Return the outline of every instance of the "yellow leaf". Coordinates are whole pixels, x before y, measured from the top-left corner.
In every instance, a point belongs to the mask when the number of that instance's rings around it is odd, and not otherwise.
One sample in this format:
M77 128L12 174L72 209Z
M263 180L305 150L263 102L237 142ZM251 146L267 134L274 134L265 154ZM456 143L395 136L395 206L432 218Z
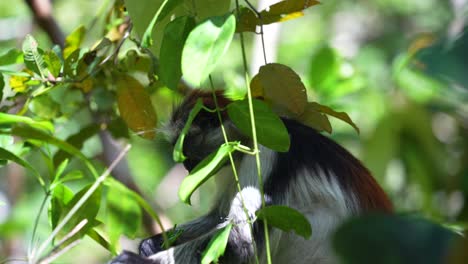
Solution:
M155 136L155 130L157 122L157 116L148 93L140 82L134 78L128 75L123 75L118 78L117 83L117 101L120 114L123 119L131 130L143 137L149 139L153 139Z
M86 31L85 27L82 25L77 28L69 35L66 37L65 42L65 47L63 51L63 55L65 59L70 55L76 50L79 48L84 38Z
M256 26L265 25L274 23L279 22L283 22L292 19L300 17L304 15L302 11L312 6L320 3L314 0L286 0L277 3L260 12L260 18L251 10L247 8L242 8L240 12L239 17L236 28L236 32L255 32Z
M27 84L26 84L30 79L30 77L27 77L12 75L9 80L9 84L12 90L16 92L16 93L20 93L25 92L27 88Z
M263 91L265 100L271 102L275 108L281 112L290 112L296 115L301 115L304 111L307 104L307 98L306 89L299 76L290 68L284 65L276 63L271 63L261 67L259 73L254 78L258 78L263 88ZM254 87L257 86L254 82Z

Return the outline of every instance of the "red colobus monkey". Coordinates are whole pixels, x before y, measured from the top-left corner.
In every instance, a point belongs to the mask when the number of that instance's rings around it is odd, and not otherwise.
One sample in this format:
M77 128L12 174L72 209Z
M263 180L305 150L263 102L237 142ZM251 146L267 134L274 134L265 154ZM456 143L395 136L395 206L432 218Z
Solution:
M309 221L314 231L310 239L306 240L292 233L286 233L274 228L270 229L270 247L274 263L333 263L337 262L331 249L331 236L336 227L347 218L371 211L392 212L392 205L384 192L361 162L336 143L309 127L290 119L282 118L290 137L290 148L288 152L276 152L263 146L259 146L263 180L262 184L257 181L254 156L238 153L234 155L237 164L242 196L249 216L255 216L255 212L261 208L261 196L258 185L263 184L265 197L268 204L289 206L301 212ZM142 241L139 248L139 255L125 251L110 263L179 263L183 264L200 263L201 254L215 232L229 221L235 224L230 233L227 248L219 263L250 263L255 261L255 254L258 254L261 264L265 262L263 230L257 220L253 225L253 233L250 229L233 176L222 172L224 184L218 187L219 195L217 203L207 215L176 227L183 232L167 251L162 248L162 235L157 235ZM183 151L187 158L184 165L189 171L224 142L217 114L201 110L193 122L184 142ZM215 108L212 93L195 92L191 93L175 111L168 125L168 135L170 140L175 143L197 99L201 98L206 107ZM223 112L223 124L230 140L240 141L245 145L250 145L250 139L242 134ZM221 109L231 102L218 93L217 100ZM226 165L226 171L230 171L230 167Z

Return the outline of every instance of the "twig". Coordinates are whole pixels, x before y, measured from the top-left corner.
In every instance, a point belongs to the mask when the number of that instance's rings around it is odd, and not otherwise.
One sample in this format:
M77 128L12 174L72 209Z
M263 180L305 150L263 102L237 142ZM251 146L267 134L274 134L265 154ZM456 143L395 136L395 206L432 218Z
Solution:
M79 232L88 222L88 220L84 219L65 236L61 239L53 249L51 249L49 253L38 261L38 263L49 263L67 251L71 248L70 245L78 244L81 240L82 239L77 239L77 240L64 247L61 250L61 246L66 243L69 239Z
M130 149L131 145L128 144L102 175L98 177L96 181L93 184L83 196L68 213L64 218L57 226L53 231L51 235L44 241L37 252L37 256L40 256L45 249L55 237L58 233L72 217L87 200L101 184L109 175L110 173L115 167L124 157ZM32 256L33 259L36 256Z

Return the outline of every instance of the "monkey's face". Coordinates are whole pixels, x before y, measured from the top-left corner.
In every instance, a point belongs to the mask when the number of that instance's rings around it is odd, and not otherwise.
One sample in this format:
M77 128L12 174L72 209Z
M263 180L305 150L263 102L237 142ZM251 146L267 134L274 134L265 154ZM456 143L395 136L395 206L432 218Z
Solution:
M210 154L218 149L218 147L225 142L220 125L220 121L217 113L208 111L201 109L193 121L185 137L183 145L183 153L186 159L183 163L186 169L190 171L199 163ZM201 98L205 107L209 109L215 109L215 105L213 97L211 93L202 93L198 91L192 93L175 109L171 118L165 129L171 143L174 145L179 137L197 100ZM239 137L238 132L233 132L236 130L228 119L226 113L222 110L221 115L226 131L229 136L229 140L235 140ZM217 94L218 105L223 109L230 101L219 94Z

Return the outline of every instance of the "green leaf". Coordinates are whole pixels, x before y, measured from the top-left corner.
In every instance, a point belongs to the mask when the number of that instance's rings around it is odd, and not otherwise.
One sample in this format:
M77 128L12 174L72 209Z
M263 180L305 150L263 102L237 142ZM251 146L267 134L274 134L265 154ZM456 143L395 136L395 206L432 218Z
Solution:
M203 103L201 99L198 99L196 103L190 112L187 120L178 138L174 147L173 154L173 160L176 162L183 162L186 158L183 153L183 145L185 137L189 131L191 125L196 116L203 107Z
M28 106L29 110L33 113L38 117L46 120L50 120L59 116L60 112L60 105L51 99L51 97L47 94L42 94L44 95L37 96L33 98L30 102Z
M79 49L80 46L83 41L86 31L85 27L82 25L77 28L69 35L66 37L65 42L65 47L63 51L63 55L66 60L73 52L74 52Z
M194 87L200 87L201 83L208 78L209 74L214 70L218 62L227 50L233 38L235 30L235 18L233 14L225 16L211 17L200 24L191 31L186 41L182 54L182 72L185 80Z
M68 161L70 160L66 159L64 160L63 160L57 168L55 172L54 179L52 180L59 178L61 176L68 165Z
M63 68L63 72L65 76L71 78L75 76L76 74L76 69L78 65L80 54L80 49L78 49L74 51L67 57L66 57Z
M45 183L42 177L38 171L25 160L4 148L0 147L0 160L9 160L14 162L31 171L37 179L42 187L45 188Z
M72 200L74 195L73 191L66 186L62 184L57 184L51 191L51 199L50 204L48 210L49 223L52 229L56 227L61 217L61 216L65 215L64 211L67 204Z
M253 108L255 119L256 133L258 142L266 147L277 151L284 152L288 151L290 144L290 140L288 132L282 120L272 111L270 107L260 100L253 99ZM252 128L250 120L249 107L247 100L231 102L227 107L229 117L239 130L246 135L252 137Z
M31 77L31 74L27 73L29 72L21 71L15 71L7 69L1 68L0 69L0 73L6 74L7 75L23 77Z
M96 228L93 228L88 230L87 235L104 248L111 252L113 255L117 255L118 253L114 247L101 235L97 232Z
M15 64L18 64L23 62L23 52L15 48L13 48L4 53L5 54L0 55L0 66Z
M218 263L219 258L224 254L228 241L229 237L233 224L231 223L226 226L218 231L213 237L210 241L206 249L203 251L201 263L203 264Z
M77 149L82 149L84 142L90 138L98 133L100 129L100 126L96 124L92 124L82 129L77 133L72 135L66 139L66 142L70 144ZM59 150L53 157L53 162L55 166L56 166L61 163L65 160L72 157L73 156L69 153L63 150Z
M303 214L296 210L286 206L274 205L272 206L267 206L261 209L256 212L258 219L267 220L268 225L278 228L286 232L292 231L301 236L308 240L312 234L312 228L309 221L307 219Z
M100 208L101 196L101 187L98 187L70 219L59 232L56 239L62 238L75 228L79 223L85 219L87 220L87 224L73 237L77 239L85 235L88 231L88 230L92 229L95 222L95 218ZM82 189L77 193L73 196L72 200L67 203L63 209L60 219L61 220L78 202L89 189L91 186L90 184Z
M57 138L47 134L40 130L25 126L15 126L9 131L1 131L0 129L0 134L10 134L18 136L28 140L32 139L37 140L51 144L56 146L63 150L68 152L74 156L82 160L88 168L94 177L98 177L99 176L96 171L92 163L80 151L68 143Z
M193 17L184 16L175 19L166 26L161 46L160 57L160 74L161 81L168 87L175 90L177 87L182 75L181 65L182 51L187 37L196 24Z
M0 73L0 102L3 101L3 91L5 84L4 78L3 74Z
M126 123L130 129L146 139L153 139L155 136L155 130L157 123L157 116L148 93L140 82L134 78L128 75L121 75L117 81L117 102L120 114L122 118Z
M46 78L48 74L47 73L47 65L43 57L43 51L38 48L38 44L36 40L30 35L26 35L24 42L22 47L24 55L24 62L27 68L41 76L41 78Z
M142 216L140 207L134 197L123 184L115 180L110 180L109 183L107 195L107 221L106 221L109 238L111 244L116 244L119 238L122 234L133 239L141 224L141 220Z
M345 122L352 126L356 131L358 133L360 133L359 129L355 123L350 118L347 113L343 112L337 112L332 109L329 107L319 104L315 102L312 102L308 104L314 109L319 112L332 116Z
M54 50L50 50L45 53L44 58L45 61L48 66L48 69L53 76L53 77L57 78L60 74L60 73L62 66L62 61L58 55L56 54Z
M56 186L64 183L70 181L81 179L84 177L82 172L78 170L75 170L68 173L61 177L56 177L54 181L50 186L49 189L53 189L57 187Z
M276 109L283 113L287 113L290 112L296 115L299 115L303 113L307 104L307 96L306 89L299 76L299 75L286 65L275 63L270 63L261 67L258 74L251 80L251 89L257 93L260 93L265 100L272 103L275 109Z
M32 119L28 117L22 116L3 113L0 113L0 125L12 125L20 123L25 124L37 129L43 130L47 132L53 132L54 128L52 124L48 121L37 121Z
M158 18L164 8L169 1L170 0L164 0L160 6L159 7L157 11L154 15L150 23L146 29L144 35L143 35L141 44L143 48L148 48L152 46L153 42L152 38L151 37L154 26L158 20Z
M211 154L200 162L189 174L182 182L179 188L178 194L181 201L185 203L190 205L190 198L193 192L207 180L217 172L224 164L228 157L230 153L234 152L237 145L239 145L239 142L231 142L222 144L217 151Z

